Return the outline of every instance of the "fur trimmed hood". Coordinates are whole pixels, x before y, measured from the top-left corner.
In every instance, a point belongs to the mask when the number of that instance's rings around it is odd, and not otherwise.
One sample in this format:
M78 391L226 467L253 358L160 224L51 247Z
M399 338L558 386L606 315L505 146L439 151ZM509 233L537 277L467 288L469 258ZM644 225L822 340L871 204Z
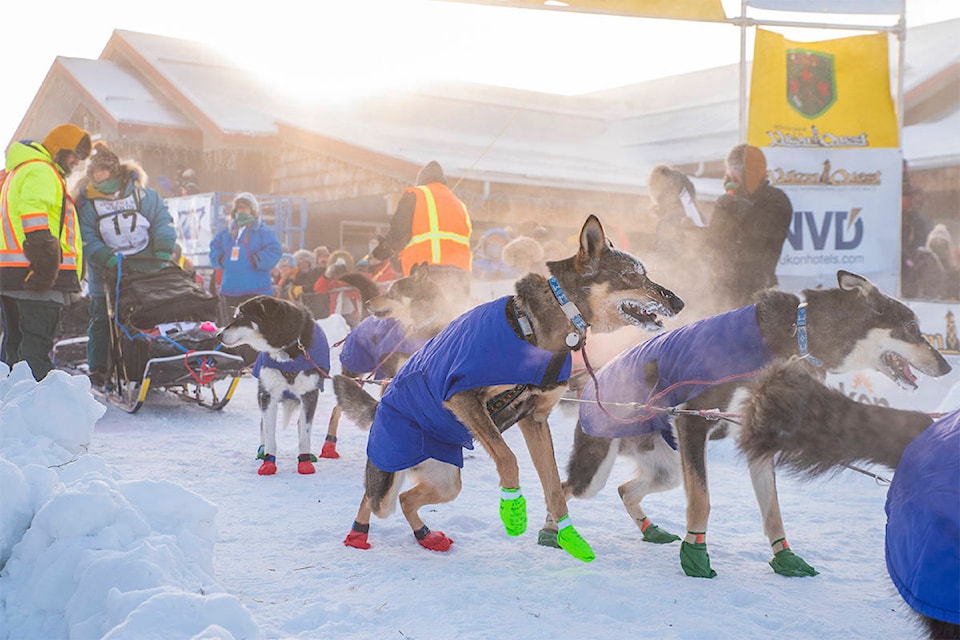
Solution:
M126 194L130 189L130 185L138 189L145 189L148 185L148 176L139 164L132 160L126 160L120 163L120 175L123 186L119 193ZM89 177L85 177L78 184L74 198L84 197L88 199L94 199L113 198L117 194L105 194L96 189L92 181Z

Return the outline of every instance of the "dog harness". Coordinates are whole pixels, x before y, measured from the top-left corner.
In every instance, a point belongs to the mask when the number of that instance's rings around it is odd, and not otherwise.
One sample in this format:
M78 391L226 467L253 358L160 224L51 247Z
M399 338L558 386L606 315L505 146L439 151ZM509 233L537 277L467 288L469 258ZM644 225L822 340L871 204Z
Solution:
M410 355L426 343L426 339L415 337L407 337L403 325L394 318L378 318L374 316L367 316L347 336L340 354L341 364L352 372L359 374L373 373L374 379L382 379L384 375L380 368L386 359L393 354Z
M960 435L960 409L939 418L905 448L888 491L885 508L887 519L885 541L886 564L890 578L903 598L912 609L926 616L960 625L960 548L957 543L957 533L960 528Z
M463 448L473 449L472 434L443 403L459 392L494 385L544 385L561 383L569 378L571 367L570 353L566 355L558 375L550 365L554 353L534 346L516 334L507 318L507 305L512 297L506 296L474 308L462 315L412 355L385 391L370 430L367 448L368 458L378 468L387 472L407 469L429 458L463 467Z
M277 361L264 352L259 353L252 370L253 376L259 379L260 370L265 367L278 370L293 377L298 373L316 371L320 374L319 389L323 391L325 374L330 370L330 352L326 336L320 326L315 324L314 328L312 345L306 353L301 352L296 358L286 361ZM288 391L284 391L284 398L291 399L298 399ZM317 368L323 369L323 373L319 372Z
M661 334L624 352L601 369L597 376L602 402L609 415L597 404L597 385L591 380L584 389L580 398L586 401L580 408L580 422L584 432L597 437L621 438L659 432L673 449L678 447L667 415L661 412L648 412L633 406L616 406L616 402L648 404L652 397L676 383L688 381L693 383L679 386L654 401L656 407L675 407L695 398L712 386L711 382L756 371L771 362L772 354L763 339L756 321L756 305L751 305L701 320ZM645 369L655 363L657 367L658 379L652 389L647 387Z

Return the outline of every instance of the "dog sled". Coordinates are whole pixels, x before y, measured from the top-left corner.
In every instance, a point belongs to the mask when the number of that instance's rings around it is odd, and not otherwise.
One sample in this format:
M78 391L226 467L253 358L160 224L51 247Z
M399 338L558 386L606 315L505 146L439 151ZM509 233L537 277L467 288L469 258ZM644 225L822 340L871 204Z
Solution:
M132 414L139 410L151 389L160 389L212 410L222 409L233 395L246 362L243 357L221 346L217 335L218 299L207 292L187 274L173 264L154 272L124 273L121 267L107 289L106 297L110 344L109 382L94 391L105 400ZM68 353L87 340L83 338L69 338L57 342L54 349L55 363L59 352ZM77 369L76 362L61 361L62 369Z

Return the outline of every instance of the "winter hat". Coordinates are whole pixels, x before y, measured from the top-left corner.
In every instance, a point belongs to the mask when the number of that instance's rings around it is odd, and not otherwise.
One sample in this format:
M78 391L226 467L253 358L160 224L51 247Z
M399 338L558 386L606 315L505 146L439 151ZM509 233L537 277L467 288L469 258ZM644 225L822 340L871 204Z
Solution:
M292 267L294 266L294 256L288 253L284 253L278 261L275 266L278 268L285 265L285 266Z
M99 140L93 144L93 149L90 155L87 167L87 176L92 182L94 172L99 169L104 169L109 170L110 177L117 177L120 173L120 161L117 155L111 151L104 141Z
M416 184L419 185L424 185L432 183L438 183L447 184L444 172L440 165L437 161L431 161L422 168L418 174Z
M515 269L526 269L543 262L544 257L542 245L533 238L525 236L519 236L508 243L503 247L502 256L503 262L508 266Z
M766 177L767 168L765 156L759 148L751 145L742 144L734 147L728 154L726 161L727 166L740 174L743 185L749 195L753 193L763 182Z
M310 269L313 269L316 265L315 255L310 251L303 249L301 249L294 252L293 256L293 265L299 265L302 261L308 264Z
M260 206L254 195L248 192L241 192L235 197L233 205L233 211L235 214L237 206L241 202L245 202L249 204L253 213L259 217L260 211Z
M65 149L74 151L81 160L85 160L90 155L91 147L90 135L82 129L72 124L63 124L52 129L43 140L42 144L53 158L58 152Z
M946 242L947 244L952 246L952 237L949 231L945 225L940 222L933 227L928 236L927 241L928 248L932 241L934 241L938 239Z

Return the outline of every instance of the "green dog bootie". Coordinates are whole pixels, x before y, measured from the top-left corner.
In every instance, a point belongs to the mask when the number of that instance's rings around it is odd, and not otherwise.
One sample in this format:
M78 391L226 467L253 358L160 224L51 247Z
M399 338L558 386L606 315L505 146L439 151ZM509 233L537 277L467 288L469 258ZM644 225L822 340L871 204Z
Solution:
M769 564L777 574L789 577L805 577L818 575L818 571L808 564L799 556L793 553L785 539L779 539L770 546L775 546L778 544L782 545L782 549L774 554L774 558L769 561Z
M519 488L513 489L508 489L502 488L500 502L500 517L505 527L507 534L511 536L519 536L525 532L527 525L526 501Z
M665 530L654 524L649 524L642 532L644 541L659 544L666 544L680 540L680 537Z
M544 528L539 531L538 536L538 545L561 549L558 539L558 531Z
M574 557L585 562L590 562L596 558L595 554L590 546L575 529L572 525L569 515L562 517L558 522L559 530L557 536L558 545Z
M710 567L710 561L705 540L705 533L701 532L688 532L688 536L694 536L695 542L689 542L684 540L681 545L680 558L681 566L685 574L690 577L711 578L716 577L717 573Z
M265 458L264 447L265 446L261 444L258 448L257 455L255 459L260 460L266 459Z

